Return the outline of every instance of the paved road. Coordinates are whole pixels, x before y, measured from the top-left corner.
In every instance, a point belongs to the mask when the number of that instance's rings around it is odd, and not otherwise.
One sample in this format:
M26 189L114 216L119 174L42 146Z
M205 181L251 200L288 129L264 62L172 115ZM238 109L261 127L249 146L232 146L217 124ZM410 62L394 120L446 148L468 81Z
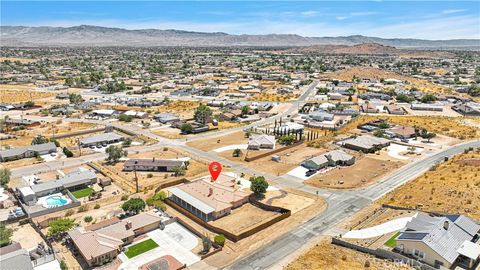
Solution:
M254 251L249 255L227 267L226 269L240 269L244 270L255 269L271 269L278 268L278 263L284 258L294 253L309 241L331 229L344 220L401 184L405 183L426 171L435 164L442 161L447 156L451 156L462 152L469 147L480 147L480 140L476 140L454 146L403 167L399 170L381 180L377 183L368 187L361 189L339 193L332 193L326 200L328 204L326 211L294 229L288 233L279 237L270 243Z
M446 156L451 156L461 152L468 147L480 147L480 140L468 142L445 149L437 153L416 161L385 177L381 181L362 189L347 191L338 190L320 189L305 185L300 180L293 177L270 175L217 156L214 152L206 152L190 147L182 140L174 140L163 138L137 126L116 122L112 122L111 124L151 137L159 141L155 144L128 148L130 152L157 150L166 147L174 147L187 152L195 156L209 160L216 160L236 171L254 175L264 175L277 186L295 188L321 196L327 201L327 209L317 216L261 248L257 249L249 255L233 263L227 269L264 269L275 268L280 260L300 249L307 242L333 228L339 223L370 204L370 203L396 187L414 178L442 160ZM20 168L12 169L13 177L80 165L90 161L106 158L104 152L91 155L60 161L53 161ZM312 95L318 81L306 88L298 100L293 102L293 106L286 111L275 116L258 121L249 125L254 127L273 122L277 119L297 112L299 104L307 99ZM209 133L198 137L202 139L228 134L246 128L241 126L238 130L232 129ZM66 121L86 121L82 119L62 119ZM99 120L87 120L92 123Z

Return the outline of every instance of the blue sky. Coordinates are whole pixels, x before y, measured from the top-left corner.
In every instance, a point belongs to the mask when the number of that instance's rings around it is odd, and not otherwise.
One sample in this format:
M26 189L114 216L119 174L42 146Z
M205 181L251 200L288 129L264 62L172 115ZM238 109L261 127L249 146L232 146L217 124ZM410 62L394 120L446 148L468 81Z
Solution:
M145 1L104 1L5 1L1 0L1 25L54 26L72 26L84 24L132 29L154 28L161 29L173 29L208 32L224 32L232 34L297 34L305 36L340 36L357 34L390 38L404 38L444 39L465 38L480 38L480 2L476 1L465 2L453 1L334 1L307 1L303 2L287 1L216 1L212 2L202 1Z

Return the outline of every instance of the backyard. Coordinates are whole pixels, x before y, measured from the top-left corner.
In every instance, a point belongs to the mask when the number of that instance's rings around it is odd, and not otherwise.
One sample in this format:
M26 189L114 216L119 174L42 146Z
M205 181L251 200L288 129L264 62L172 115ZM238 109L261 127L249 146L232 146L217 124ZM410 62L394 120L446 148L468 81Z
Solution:
M93 192L93 189L89 187L86 188L72 192L72 195L76 198L78 199L81 198L90 196Z
M147 240L134 245L128 247L127 252L126 250L125 254L129 259L139 255L155 248L159 246L154 240L150 239Z

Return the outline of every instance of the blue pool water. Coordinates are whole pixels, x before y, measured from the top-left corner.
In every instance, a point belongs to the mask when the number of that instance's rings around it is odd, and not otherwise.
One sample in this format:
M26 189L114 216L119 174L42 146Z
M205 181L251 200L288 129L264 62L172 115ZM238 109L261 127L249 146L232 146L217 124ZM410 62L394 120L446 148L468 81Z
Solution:
M64 205L68 203L68 201L59 196L51 196L46 199L47 205L52 206L60 206Z

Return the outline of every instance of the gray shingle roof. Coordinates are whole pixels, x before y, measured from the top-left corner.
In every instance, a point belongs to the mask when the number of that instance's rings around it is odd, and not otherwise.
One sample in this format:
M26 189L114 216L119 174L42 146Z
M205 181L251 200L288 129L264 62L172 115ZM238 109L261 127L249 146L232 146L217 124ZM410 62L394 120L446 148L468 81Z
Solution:
M124 137L114 132L106 132L108 133L103 133L88 137L84 138L80 140L81 144L93 144L111 141L119 140Z
M38 152L42 152L50 150L54 151L55 149L56 151L56 145L52 142L48 142L50 143L32 145L21 147L14 148L0 151L0 157L3 158L13 157L16 156L21 155L28 151Z
M405 240L420 241L429 247L448 262L453 263L459 255L458 250L461 245L466 241L471 241L476 233L480 231L480 226L470 219L461 215L452 215L441 217L434 217L424 214L419 213L419 214L408 223L407 223L405 231L400 234L397 240ZM444 229L445 222L448 222L448 228Z

